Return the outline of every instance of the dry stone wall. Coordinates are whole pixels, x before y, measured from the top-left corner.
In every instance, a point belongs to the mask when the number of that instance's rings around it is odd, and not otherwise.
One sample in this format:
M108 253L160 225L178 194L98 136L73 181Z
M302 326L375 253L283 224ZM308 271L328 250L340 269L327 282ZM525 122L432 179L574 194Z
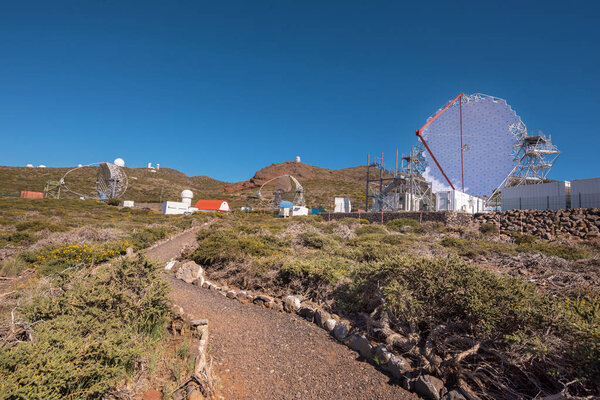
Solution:
M500 233L504 234L517 233L525 233L540 237L547 240L553 240L558 237L563 236L575 237L589 239L598 237L600 229L600 208L584 209L548 210L514 210L475 215L475 224L492 223L496 224L499 228Z
M416 212L401 211L393 212L387 212L361 212L339 213L319 213L324 221L332 221L344 218L356 218L365 219L372 223L386 223L394 219L403 218L413 219L420 222L440 222L450 226L461 226L470 225L473 221L473 215L466 213L447 211L440 211L434 212L430 211Z

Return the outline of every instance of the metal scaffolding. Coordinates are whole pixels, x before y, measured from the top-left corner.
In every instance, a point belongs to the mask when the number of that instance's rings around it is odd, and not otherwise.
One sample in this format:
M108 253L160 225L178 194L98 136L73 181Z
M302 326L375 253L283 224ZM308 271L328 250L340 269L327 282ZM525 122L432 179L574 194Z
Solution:
M426 181L422 176L426 166L426 162L423 156L423 148L418 145L411 147L410 154L402 157L400 171L398 167L398 151L396 150L395 168L391 171L385 168L383 153L372 162L369 154L367 157L366 190L365 210L378 211L417 211L433 209L433 203L431 183ZM371 172L372 167L377 171L374 177ZM369 198L373 199L369 208Z
M515 146L513 152L513 160L516 164L512 171L508 176L498 187L489 198L486 203L493 208L498 209L501 203L500 196L501 189L504 187L538 184L544 183L554 163L560 154L560 152L556 146L552 144L550 136L546 137L542 132L538 132L534 135L529 135L524 125L514 128L514 135L519 137L519 142Z

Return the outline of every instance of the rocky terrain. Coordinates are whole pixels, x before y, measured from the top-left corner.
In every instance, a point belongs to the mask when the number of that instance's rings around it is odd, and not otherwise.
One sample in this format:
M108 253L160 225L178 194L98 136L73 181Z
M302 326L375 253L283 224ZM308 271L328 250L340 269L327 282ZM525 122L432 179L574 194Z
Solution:
M558 237L571 236L581 238L592 239L600 236L600 209L594 209L543 210L515 210L485 214L480 214L476 216L475 221L479 223L486 223L497 224L501 232L507 233L516 232L535 235L547 240L553 240Z

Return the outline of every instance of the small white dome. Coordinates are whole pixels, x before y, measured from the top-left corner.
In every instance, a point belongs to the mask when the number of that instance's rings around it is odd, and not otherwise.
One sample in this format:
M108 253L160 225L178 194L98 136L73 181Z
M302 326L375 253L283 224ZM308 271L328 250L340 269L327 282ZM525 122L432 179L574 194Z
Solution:
M125 165L125 161L121 158L116 158L113 163L118 166L120 167L124 167Z
M37 167L39 168L46 168L46 166L42 164Z
M27 164L26 167L30 168L34 168L33 164Z
M190 190L186 189L181 192L181 197L184 198L189 198L189 199L193 198L193 192Z
M77 167L79 167L79 168L83 166L82 164L78 164Z

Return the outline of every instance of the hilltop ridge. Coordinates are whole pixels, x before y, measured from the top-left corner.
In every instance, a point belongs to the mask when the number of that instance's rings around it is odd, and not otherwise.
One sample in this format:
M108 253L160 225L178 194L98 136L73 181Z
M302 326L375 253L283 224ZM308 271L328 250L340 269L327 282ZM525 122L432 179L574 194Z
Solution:
M293 161L281 163L274 163L259 170L248 180L233 183L217 180L209 176L189 176L175 169L163 168L154 172L146 168L125 168L129 182L127 191L123 199L139 202L156 202L168 200L179 200L181 191L188 188L194 192L194 199L219 199L228 200L234 208L245 205L247 196L252 194L263 184L273 178L283 175L291 175L297 178L306 190L306 201L309 206L321 205L326 208L332 206L334 196L348 196L357 204L364 201L364 186L365 166L337 169L329 169ZM16 195L25 190L43 192L46 182L59 180L70 168L35 168L0 166L0 195ZM96 175L96 167L85 167L68 174L67 185L80 193L88 193L94 190ZM66 198L77 197L71 193L63 191L62 196Z

